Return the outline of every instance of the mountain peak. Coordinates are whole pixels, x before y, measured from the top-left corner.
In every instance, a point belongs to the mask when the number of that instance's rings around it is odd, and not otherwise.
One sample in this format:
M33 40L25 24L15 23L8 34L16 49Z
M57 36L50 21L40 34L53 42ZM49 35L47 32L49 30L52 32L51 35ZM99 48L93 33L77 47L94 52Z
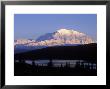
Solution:
M62 31L69 31L69 29L65 29L63 28L56 31L59 31L57 32Z
M66 34L71 33L72 30L66 29L60 29L56 31L60 33L65 33Z
M66 35L71 34L75 34L78 35L76 34L84 35L85 35L85 34L78 31L76 31L72 29L61 29L57 30L57 32L63 34L68 34Z

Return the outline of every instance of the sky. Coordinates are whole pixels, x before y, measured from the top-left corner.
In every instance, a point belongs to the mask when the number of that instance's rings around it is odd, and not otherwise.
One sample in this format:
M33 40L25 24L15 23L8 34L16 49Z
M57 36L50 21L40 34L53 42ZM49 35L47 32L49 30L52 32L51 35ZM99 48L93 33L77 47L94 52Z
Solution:
M38 37L47 33L52 33L60 29L73 29L75 30L86 34L93 38L96 42L97 38L97 15L95 14L15 14L14 17L14 39L37 39Z

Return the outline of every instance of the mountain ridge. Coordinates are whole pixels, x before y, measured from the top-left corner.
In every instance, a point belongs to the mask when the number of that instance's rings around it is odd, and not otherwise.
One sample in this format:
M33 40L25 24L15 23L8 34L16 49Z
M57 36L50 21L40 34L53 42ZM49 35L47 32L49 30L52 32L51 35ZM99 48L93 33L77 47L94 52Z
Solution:
M60 29L52 33L47 33L38 37L36 40L30 39L20 39L14 40L14 46L16 51L17 48L18 50L21 49L25 50L24 49L28 50L39 49L44 48L50 46L64 46L75 45L79 44L77 45L86 44L95 43L95 41L90 37L84 33L71 29Z
M73 30L64 29L60 29L60 30L55 31L57 32L49 33L45 34L39 37L35 40L30 40L26 39L28 40L24 39L25 40L22 39L18 40L20 39L16 40L15 45L18 44L30 45L31 47L31 45L35 46L33 45L37 46L41 46L46 45L51 46L55 45L70 44L83 44L94 43L93 39L87 35L83 33Z

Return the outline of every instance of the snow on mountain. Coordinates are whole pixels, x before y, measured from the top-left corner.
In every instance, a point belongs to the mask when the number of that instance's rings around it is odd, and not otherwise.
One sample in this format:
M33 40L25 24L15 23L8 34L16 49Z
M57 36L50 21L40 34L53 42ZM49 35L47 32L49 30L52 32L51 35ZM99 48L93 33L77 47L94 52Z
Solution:
M44 45L44 47L51 46L55 46L68 45L83 44L85 44L94 43L93 39L87 35L83 33L76 31L72 29L60 29L56 31L57 32L49 33L45 34L37 38L37 40L23 39L21 39L15 40L14 44L15 48L18 48L22 46L22 48L27 48L25 47L30 48L40 48L41 46L41 49Z
M39 43L40 44L48 45L49 46L58 45L73 44L83 44L94 43L93 39L86 35L86 34L73 30L63 29L59 29L61 30L57 30L56 32L48 34L46 34L38 38L37 40Z
M30 43L37 42L35 40L25 39L17 39L19 40L14 40L14 45L18 45L21 44L22 45Z

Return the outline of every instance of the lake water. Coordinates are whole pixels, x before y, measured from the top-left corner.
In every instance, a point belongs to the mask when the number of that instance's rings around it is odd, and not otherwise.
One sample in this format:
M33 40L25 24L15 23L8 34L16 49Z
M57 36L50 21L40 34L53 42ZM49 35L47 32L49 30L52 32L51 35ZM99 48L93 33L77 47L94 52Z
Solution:
M66 66L73 68L77 67L75 66L77 65L81 66L85 68L89 67L87 68L92 69L96 69L97 66L96 63L89 63L85 61L81 60L64 60L54 59L51 61L52 63L52 67L68 67ZM48 62L49 63L51 62L50 61L46 59L44 61L43 59L41 60L39 59L38 61L38 59L34 61L35 66L48 66ZM25 63L28 64L32 65L33 63L33 61L31 60L26 60ZM19 62L19 60L14 61L17 62Z

